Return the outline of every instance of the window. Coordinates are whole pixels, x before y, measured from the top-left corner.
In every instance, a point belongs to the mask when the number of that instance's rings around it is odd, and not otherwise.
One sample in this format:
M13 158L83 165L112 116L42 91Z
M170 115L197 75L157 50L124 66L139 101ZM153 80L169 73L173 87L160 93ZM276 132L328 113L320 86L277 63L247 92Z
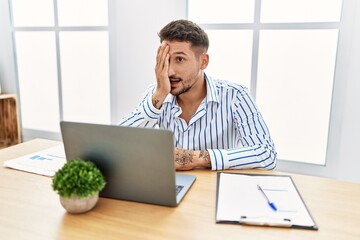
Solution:
M22 127L27 130L50 132L59 132L59 120L101 123L110 123L110 94L109 59L108 8L108 0L100 0L11 0L12 19L17 65L17 71L22 121Z
M201 26L208 32L210 39L210 63L206 72L210 75L242 84L249 88L262 112L274 139L280 160L326 165L326 158L336 55L341 16L342 0L228 0L224 1L210 0L188 0L188 18Z

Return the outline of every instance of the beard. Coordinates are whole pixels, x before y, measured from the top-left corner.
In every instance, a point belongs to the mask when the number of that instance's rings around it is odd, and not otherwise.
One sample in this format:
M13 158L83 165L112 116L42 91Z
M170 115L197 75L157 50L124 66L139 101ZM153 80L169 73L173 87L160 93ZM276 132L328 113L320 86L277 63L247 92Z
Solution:
M196 83L197 82L197 78L194 77L192 80L189 80L185 81L181 78L174 77L170 77L170 82L180 82L182 85L180 90L175 91L175 89L170 92L172 95L177 97L178 96L189 91ZM185 85L186 82L190 82L191 84L192 85ZM192 81L194 82L191 83L191 81Z
M184 86L180 91L174 92L171 94L177 97L178 96L189 91L190 90L192 86L186 87Z
M185 86L183 82L181 82L182 85L180 90L175 91L171 91L171 94L177 97L178 96L189 91L195 83L195 82L190 86Z

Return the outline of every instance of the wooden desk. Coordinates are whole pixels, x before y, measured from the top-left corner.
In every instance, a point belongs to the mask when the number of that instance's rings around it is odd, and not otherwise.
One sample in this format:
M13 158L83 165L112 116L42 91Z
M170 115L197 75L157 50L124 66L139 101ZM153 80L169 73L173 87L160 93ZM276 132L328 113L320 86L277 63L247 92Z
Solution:
M360 240L360 184L350 183L322 178L291 174L303 198L319 227L319 231L220 224L215 224L215 207L216 173L208 170L197 170L186 173L197 175L197 179L190 191L178 207L174 208L125 201L100 198L97 206L90 212L80 215L68 215L61 206L57 194L51 189L51 178L5 168L1 165L4 160L31 153L58 144L58 142L38 139L0 150L0 235L2 239L127 239L251 239L287 239L291 240L318 239L355 239ZM241 172L281 174L285 173L252 170Z

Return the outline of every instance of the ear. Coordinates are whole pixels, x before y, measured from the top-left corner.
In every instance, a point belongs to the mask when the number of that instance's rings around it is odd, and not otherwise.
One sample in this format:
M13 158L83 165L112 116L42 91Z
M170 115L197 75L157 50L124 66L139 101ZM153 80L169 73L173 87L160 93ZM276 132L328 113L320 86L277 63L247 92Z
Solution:
M200 66L201 70L204 70L207 66L209 62L209 55L207 53L203 53L200 57Z

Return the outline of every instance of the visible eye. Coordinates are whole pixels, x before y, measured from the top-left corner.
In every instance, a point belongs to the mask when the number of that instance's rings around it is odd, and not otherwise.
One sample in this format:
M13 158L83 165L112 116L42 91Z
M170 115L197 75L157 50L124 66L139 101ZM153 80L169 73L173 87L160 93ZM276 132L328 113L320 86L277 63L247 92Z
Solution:
M182 57L176 57L176 61L179 62L183 62L185 59Z

